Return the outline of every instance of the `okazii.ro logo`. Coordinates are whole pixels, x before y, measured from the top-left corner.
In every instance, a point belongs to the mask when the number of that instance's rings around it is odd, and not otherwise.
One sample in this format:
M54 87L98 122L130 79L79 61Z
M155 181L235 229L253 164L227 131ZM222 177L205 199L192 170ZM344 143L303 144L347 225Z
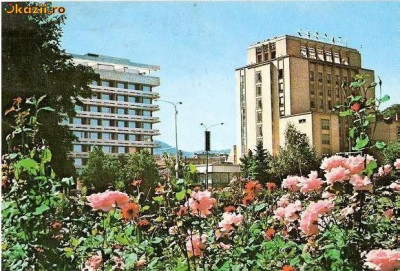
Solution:
M16 14L56 14L54 13L64 14L65 12L65 8L61 6L61 7L53 7L46 4L39 4L39 6L24 6L20 4L16 3L16 4L9 3L5 5L4 9L6 13L11 14L11 13Z

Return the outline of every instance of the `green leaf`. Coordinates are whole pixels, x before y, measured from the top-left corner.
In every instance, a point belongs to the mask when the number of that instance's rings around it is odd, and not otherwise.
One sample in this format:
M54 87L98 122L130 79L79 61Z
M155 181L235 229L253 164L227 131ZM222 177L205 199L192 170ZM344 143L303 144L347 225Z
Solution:
M338 114L342 117L344 117L352 115L353 111L351 110L348 110L340 112L340 114Z
M352 96L351 102L355 102L359 101L364 97L360 96L354 96L353 98Z
M42 154L41 161L41 163L46 163L50 162L52 158L52 154L50 150L49 149L45 149Z
M163 202L164 200L163 196L156 196L158 197L153 197L153 200L159 203Z
M12 159L13 159L17 157L18 155L18 153L12 153L9 155L11 160Z
M133 253L130 254L126 255L125 256L125 269L128 270L134 270L136 261L137 261L137 254Z
M50 208L47 204L43 203L40 207L37 207L34 213L36 215L40 215L46 211L50 209Z
M266 204L262 203L255 206L255 211L257 212L265 208Z
M356 130L357 130L356 127L354 127L350 129L349 132L349 136L352 138L354 138Z
M151 242L155 244L157 244L161 242L162 242L163 239L159 237L155 237Z
M143 212L150 209L150 206L146 205L145 207L144 205L141 209L142 213Z
M377 141L375 144L375 145L378 149L382 149L386 147L386 143L382 141Z
M387 101L390 100L390 96L388 95L384 95L383 97L378 100L382 103Z
M365 172L367 176L371 176L374 172L374 171L378 166L376 161L374 160L373 160L371 161L367 164L365 171L364 169L364 173Z
M175 196L178 201L180 201L185 198L186 190L187 189L182 189L180 192L176 193L176 194Z
M369 142L369 138L367 134L364 138L362 138L358 137L356 140L356 146L352 148L355 150L360 150L367 146Z
M17 162L15 166L15 174L16 178L19 178L20 173L26 171L30 174L34 175L35 176L37 175L37 171L39 168L39 164L34 160L30 158L26 158Z

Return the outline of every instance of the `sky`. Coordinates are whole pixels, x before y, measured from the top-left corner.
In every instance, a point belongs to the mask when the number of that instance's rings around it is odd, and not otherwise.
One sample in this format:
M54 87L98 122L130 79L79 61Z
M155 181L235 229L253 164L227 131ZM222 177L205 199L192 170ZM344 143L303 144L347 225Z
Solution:
M65 6L67 18L64 28L61 46L69 53L84 54L89 52L99 54L127 58L134 62L159 65L161 70L153 74L160 77L161 84L154 91L158 91L162 99L174 102L182 101L182 105L178 106L178 139L179 149L190 151L202 150L204 146L204 128L199 123L209 125L222 122L225 124L211 128L211 146L213 150L230 148L237 143L237 126L235 69L246 65L246 51L249 45L255 42L282 35L296 35L298 28L345 38L349 47L358 49L362 55L362 64L364 68L375 70L375 75L380 76L383 82L382 92L391 96L390 104L400 102L400 31L400 2L260 2L56 2L53 6ZM160 110L156 114L162 121L154 126L160 130L161 135L154 138L173 146L175 141L174 126L174 111L172 105L159 102Z

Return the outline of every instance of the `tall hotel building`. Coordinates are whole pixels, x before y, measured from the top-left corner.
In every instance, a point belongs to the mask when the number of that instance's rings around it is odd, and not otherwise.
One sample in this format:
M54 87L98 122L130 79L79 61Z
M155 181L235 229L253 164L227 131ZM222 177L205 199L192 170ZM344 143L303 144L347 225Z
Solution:
M90 66L100 75L100 81L91 82L92 98L82 99L83 106L76 106L77 116L70 121L69 125L75 136L79 137L79 141L74 143L72 154L75 160L75 167L80 168L86 164L89 153L95 145L99 147L106 153L115 154L125 154L147 149L151 153L156 144L153 140L153 136L158 135L159 131L153 128L154 123L159 122L159 118L154 116L154 112L159 109L158 105L153 105L152 100L158 97L158 93L153 91L160 83L160 78L148 75L152 72L159 70L158 66L147 65L130 62L128 59L111 57L88 53L84 55L72 54L74 63Z
M251 45L247 51L247 65L236 70L237 95L240 128L238 132L240 140L238 144L238 156L241 157L247 153L249 149L254 149L258 141L262 141L265 148L272 153L276 154L280 146L284 146L284 132L288 123L294 124L296 128L307 135L319 156L348 150L348 125L343 118L339 119L338 113L332 111L333 106L344 102L349 94L348 86L356 74L369 74L368 83L374 81L374 71L361 68L361 54L355 49L315 40L285 35ZM341 89L342 81L347 91ZM370 95L374 98L374 90Z

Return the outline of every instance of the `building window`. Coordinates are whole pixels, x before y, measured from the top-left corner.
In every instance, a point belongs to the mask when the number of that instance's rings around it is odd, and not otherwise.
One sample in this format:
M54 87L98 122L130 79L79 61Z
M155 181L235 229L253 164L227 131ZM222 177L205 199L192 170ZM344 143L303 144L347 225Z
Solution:
M132 96L130 96L128 100L130 103L135 103L136 102L136 98Z
M111 138L111 133L102 133L102 139L106 140L110 140Z
M310 81L314 81L314 71L310 71L309 74Z
M262 47L257 47L256 50L256 61L257 63L262 62Z
M261 83L262 81L262 75L260 71L259 71L257 72L256 73L256 83Z
M128 137L129 141L136 141L136 135L131 134L130 133Z
M279 69L278 72L278 79L283 79L283 69Z
M104 81L104 79L101 83L102 86L105 87L110 87L110 81Z
M316 56L315 49L311 47L309 49L309 57L312 59L316 59Z
M284 110L280 110L280 116L284 116L285 115L285 111Z
M99 137L98 138L98 133L94 132L90 132L92 133L89 133L90 139L98 139Z
M262 137L263 135L262 129L262 125L258 125L257 128L257 137Z
M152 138L151 140L151 136L147 135L144 135L142 139L142 141L151 142Z
M102 146L102 149L104 153L111 153L111 146Z
M279 83L278 84L279 92L282 92L282 94L284 90L284 86L283 82Z
M328 96L331 96L331 89L329 87L327 91Z
M306 46L302 45L301 46L301 56L307 58L307 50Z
M330 101L328 101L328 110L332 110L332 102Z
M315 89L314 84L311 84L310 87L310 93L313 94L315 93Z
M98 106L90 106L90 112L98 112Z
M143 128L146 129L152 129L152 125L149 123L143 123Z
M118 153L123 154L121 153L125 153L125 147L120 147L122 146L118 147Z
M256 94L257 96L261 96L262 94L262 90L261 85L257 85L259 86L256 86Z
M122 128L126 127L125 126L125 121L118 121L117 123L117 127Z
M102 113L111 113L111 108L109 107L104 107L103 105L102 109Z
M97 81L95 80L93 80L91 84L91 85L98 86L99 85Z
M78 124L82 124L82 118L73 118L73 124L80 125Z
M334 63L339 64L341 64L340 59L339 53L338 52L334 52L333 54L334 58Z
M83 109L81 105L79 105L75 104L74 109L75 107L75 111L82 111L82 109Z
M117 110L117 114L124 115L125 113L125 109L123 108L118 108Z
M79 138L83 138L83 132L79 131L75 131L73 132L74 136L75 136Z
M335 84L338 85L339 85L340 79L339 75L335 75Z
M74 161L74 165L77 166L82 166L83 165L82 158L76 158Z
M320 60L324 61L324 55L323 50L319 49L317 49L318 55L318 60Z
M136 110L134 109L129 109L129 115L136 115Z
M328 134L322 134L322 144L329 145L330 143L330 135Z
M151 92L151 86L149 86L143 85L143 91L146 92Z
M124 102L125 102L125 96L121 95L117 95L117 101Z
M104 100L110 100L110 95L108 94L101 94L101 99Z
M323 88L321 86L319 89L319 95L321 95L322 97L323 93Z
M318 81L322 83L323 81L323 75L320 71L318 74Z
M110 126L110 120L106 119L103 119L102 122L102 126Z
M147 116L150 117L151 115L151 111L145 110L143 110L142 113L143 116Z
M271 59L275 59L276 57L276 51L272 51L271 54Z
M284 106L284 97L279 97L279 106Z
M328 62L332 62L332 53L330 51L326 51L325 53L326 57L326 61Z
M257 110L261 110L262 108L262 102L260 98L258 99L257 100Z
M82 152L82 145L75 145L74 143L73 148L73 152L80 153L78 152Z
M117 87L123 89L125 88L125 83L122 82L118 82Z
M325 119L322 119L321 122L321 129L324 130L329 130L330 128L330 124L329 120Z
M347 57L343 57L342 60L342 64L345 65L349 65L349 58Z
M258 123L262 122L262 113L261 112L257 112L257 121Z
M90 125L94 126L98 126L99 124L99 119L90 119Z
M330 84L331 82L331 74L327 74L326 77L327 83Z
M125 141L125 134L118 134L117 136L117 140L121 141Z
M136 128L136 122L129 122L129 128Z
M151 99L147 98L143 98L143 102L141 103L146 104L151 104Z
M301 123L305 123L306 121L306 119L299 119L299 121L297 122Z
M310 106L311 108L315 108L315 106L314 101L310 101Z
M324 101L320 100L320 104L319 108L322 109L323 109L323 102Z
M135 90L135 84L133 84L129 83L128 85L128 89L133 90Z

